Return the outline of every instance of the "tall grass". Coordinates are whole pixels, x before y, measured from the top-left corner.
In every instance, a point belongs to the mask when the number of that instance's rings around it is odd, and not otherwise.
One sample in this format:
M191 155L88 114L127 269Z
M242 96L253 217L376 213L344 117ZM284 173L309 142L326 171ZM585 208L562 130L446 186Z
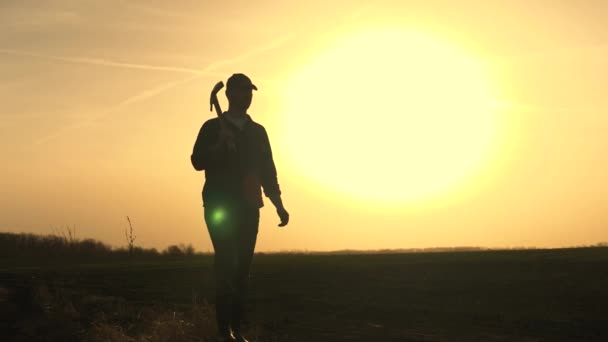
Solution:
M2 338L21 341L42 339L46 341L137 342L162 342L211 341L216 334L214 309L209 303L193 301L190 310L182 311L173 311L165 307L149 305L145 306L132 304L119 297L93 295L81 290L66 289L34 280L17 288L11 288L2 301L0 313L7 325Z

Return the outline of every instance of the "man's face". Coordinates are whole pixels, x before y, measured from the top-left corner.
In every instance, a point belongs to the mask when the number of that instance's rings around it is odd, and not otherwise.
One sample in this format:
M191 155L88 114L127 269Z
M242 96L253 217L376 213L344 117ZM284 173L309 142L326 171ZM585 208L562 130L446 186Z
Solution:
M242 110L244 111L248 109L251 103L253 94L253 90L249 87L237 87L226 91L226 95L229 101L231 108L238 110Z

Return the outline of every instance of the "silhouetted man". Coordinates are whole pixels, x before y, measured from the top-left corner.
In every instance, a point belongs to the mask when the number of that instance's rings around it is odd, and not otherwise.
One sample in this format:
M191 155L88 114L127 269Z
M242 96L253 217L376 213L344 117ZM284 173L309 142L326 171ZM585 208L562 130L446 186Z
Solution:
M287 225L290 216L283 205L274 162L268 136L264 127L251 119L247 112L252 100L253 91L258 89L245 74L234 74L227 80L226 93L229 103L228 111L224 112L220 118L214 118L205 122L199 132L191 158L194 168L199 171L204 170L206 179L203 191L204 217L215 252L214 263L216 279L216 313L220 341L247 341L241 334L241 323L243 318L250 266L253 256L259 226L259 210L263 205L261 188L274 205L281 221L280 226Z

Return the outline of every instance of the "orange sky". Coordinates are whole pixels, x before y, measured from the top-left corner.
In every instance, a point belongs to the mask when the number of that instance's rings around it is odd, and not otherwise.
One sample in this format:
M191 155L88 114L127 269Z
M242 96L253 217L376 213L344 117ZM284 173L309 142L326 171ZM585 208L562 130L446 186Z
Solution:
M285 202L293 220L282 230L269 200L262 212L258 251L408 248L443 246L536 247L574 246L608 241L608 139L608 98L604 95L608 85L608 3L601 1L570 2L538 1L424 1L331 1L286 2L270 1L213 3L149 1L133 2L105 1L91 2L62 0L46 3L23 1L0 4L0 230L48 234L66 225L76 226L78 238L95 238L115 246L124 245L125 216L130 215L140 246L163 248L176 243L192 243L199 251L212 248L202 218L200 191L205 175L194 171L188 160L200 125L210 117L208 98L211 87L234 72L248 73L259 88L249 113L268 128ZM386 25L427 33L484 61L503 108L507 147L495 153L493 164L474 178L470 186L457 194L440 195L425 202L380 204L360 198L351 199L296 171L281 123L296 116L297 100L286 100L285 89L309 61L353 33ZM357 83L364 89L377 86L357 77L359 69L376 68L378 61L353 65L353 80L319 79L325 84ZM357 120L347 113L331 112L342 122ZM331 103L318 103L319 116ZM323 168L339 167L340 157ZM391 98L382 100L391 108Z

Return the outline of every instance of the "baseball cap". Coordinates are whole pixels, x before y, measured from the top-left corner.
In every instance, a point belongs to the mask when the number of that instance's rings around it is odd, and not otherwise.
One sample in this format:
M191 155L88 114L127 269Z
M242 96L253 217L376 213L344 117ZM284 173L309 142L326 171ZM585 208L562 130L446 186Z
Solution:
M234 74L228 78L226 85L226 89L228 90L235 89L244 89L242 88L249 89L258 90L258 89L252 82L249 77L244 74L240 73L236 73Z

